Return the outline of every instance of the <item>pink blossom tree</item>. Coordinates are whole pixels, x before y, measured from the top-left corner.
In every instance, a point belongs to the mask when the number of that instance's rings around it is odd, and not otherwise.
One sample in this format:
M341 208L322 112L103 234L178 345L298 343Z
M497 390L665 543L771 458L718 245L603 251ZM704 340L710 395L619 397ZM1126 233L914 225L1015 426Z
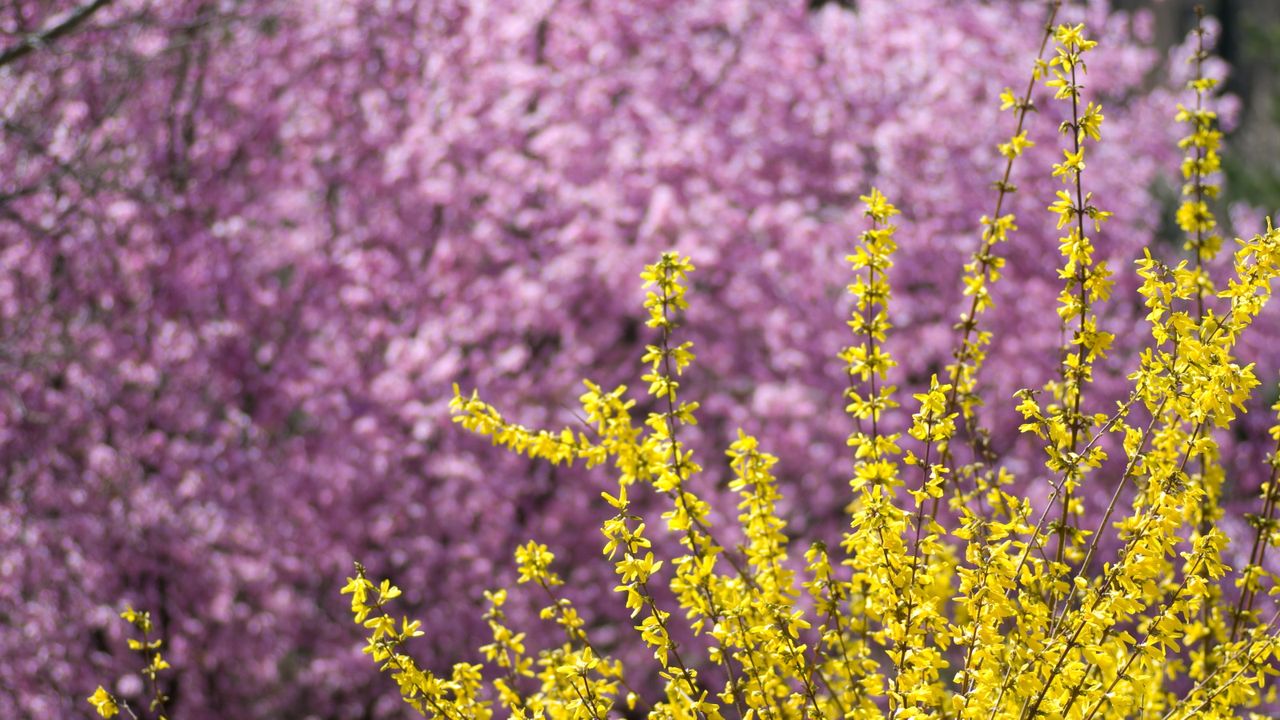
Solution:
M834 525L846 500L845 417L830 399L845 385L836 351L847 342L844 256L861 225L854 201L876 183L903 209L894 341L904 383L918 383L950 359L962 262L977 244L977 218L988 211L1007 118L996 111L1001 88L1026 82L1043 20L1040 3L860 0L851 7L759 0L603 3L550 0L294 2L229 0L16 2L0 12L0 555L0 716L82 716L95 678L127 674L116 614L123 602L151 608L170 648L176 718L389 717L397 706L360 655L333 584L359 556L396 579L433 633L421 642L422 657L449 659L482 641L474 608L519 541L537 535L569 563L598 553L601 507L589 475L528 465L479 445L447 425L449 384L482 385L530 425L567 425L583 370L605 385L634 380L646 334L634 269L675 245L702 267L687 330L700 355L688 384L705 400L695 447L723 447L738 425L762 436L777 455L794 526ZM1084 14L1105 44L1090 65L1090 94L1106 105L1108 140L1090 160L1094 190L1117 215L1097 243L1115 268L1127 267L1163 221L1150 189L1173 178L1178 152L1163 58L1149 48L1150 20L1091 3ZM1040 170L1058 158L1055 118L1047 110L1030 131L1037 144L1015 171L1018 232L988 322L996 337L983 382L994 399L1049 379L1057 364L1055 234L1045 209L1058 183ZM1016 452L1013 403L985 408L999 452ZM607 577L572 575L583 608L611 593ZM1122 286L1108 322L1122 328L1138 311ZM704 449L707 486L725 477L724 458Z

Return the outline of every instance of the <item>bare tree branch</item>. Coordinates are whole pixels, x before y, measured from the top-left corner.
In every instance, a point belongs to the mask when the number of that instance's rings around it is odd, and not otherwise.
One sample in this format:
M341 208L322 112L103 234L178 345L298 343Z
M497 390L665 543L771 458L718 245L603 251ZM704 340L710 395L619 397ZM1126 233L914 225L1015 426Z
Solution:
M71 32L102 8L110 4L113 0L94 0L78 8L69 14L65 19L39 32L29 36L14 46L0 53L0 68L25 56L34 50L44 46Z

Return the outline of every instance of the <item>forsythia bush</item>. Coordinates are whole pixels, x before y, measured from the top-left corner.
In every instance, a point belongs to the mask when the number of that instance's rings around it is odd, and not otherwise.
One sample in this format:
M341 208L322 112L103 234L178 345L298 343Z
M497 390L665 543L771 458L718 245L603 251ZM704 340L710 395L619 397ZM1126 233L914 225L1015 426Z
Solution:
M643 270L649 326L657 337L644 353L647 413L623 386L608 390L588 380L581 398L583 429L533 430L511 421L477 395L456 389L452 409L460 425L518 453L549 462L610 468L618 487L601 494L614 513L602 521L603 554L615 568L618 594L634 620L635 640L652 650L652 666L623 668L566 596L551 548L533 541L515 550L520 583L547 602L541 618L563 630L563 644L535 650L506 618L507 589L486 593L492 642L479 649L483 663L458 663L448 675L435 673L413 659L408 641L425 633L419 622L394 616L389 605L402 591L359 566L345 586L355 621L369 631L366 652L394 679L405 701L424 716L446 718L770 718L1226 718L1273 701L1280 613L1262 611L1260 597L1277 593L1265 554L1277 541L1277 454L1256 515L1247 565L1231 568L1223 560L1228 539L1219 526L1225 478L1214 432L1231 427L1259 380L1232 353L1268 300L1280 267L1280 230L1236 241L1229 279L1216 284L1207 268L1224 245L1211 210L1221 137L1204 102L1215 83L1196 72L1194 105L1178 108L1177 121L1186 124L1183 201L1176 216L1190 256L1172 267L1148 253L1136 264L1150 341L1134 359L1130 394L1114 407L1101 407L1088 396L1095 364L1110 351L1114 337L1099 327L1098 308L1110 299L1113 273L1094 248L1110 215L1089 190L1088 154L1103 137L1104 108L1081 97L1091 41L1081 25L1053 25L1051 19L1027 91L1002 97L1016 119L992 213L981 218L982 242L967 267L954 361L908 399L887 380L896 360L885 348L893 311L889 274L897 247L894 204L875 188L862 197L868 226L851 252L854 342L839 354L847 366L852 458L850 524L840 541L793 549L773 472L778 459L742 430L726 452L738 501L741 543L729 542L692 484L701 467L680 438L698 412L680 383L695 354L678 334L692 263L671 252ZM1004 263L995 251L1018 227L1005 209L1011 167L1026 147L1033 88L1041 79L1070 110L1061 161L1051 171L1064 185L1049 209L1062 231L1059 314L1064 338L1058 378L1016 396L1024 434L1042 444L1051 484L1042 502L1010 493L1013 471L992 461L975 411L982 401L977 379L991 335L979 324ZM630 499L642 491L670 499L661 524L679 540L679 552L660 558L651 527ZM157 713L165 710L154 676L165 667L145 614L125 613L139 631ZM101 687L89 700L104 718L131 709ZM1085 522L1082 494L1108 494L1106 513ZM911 414L904 429L890 421L899 406Z

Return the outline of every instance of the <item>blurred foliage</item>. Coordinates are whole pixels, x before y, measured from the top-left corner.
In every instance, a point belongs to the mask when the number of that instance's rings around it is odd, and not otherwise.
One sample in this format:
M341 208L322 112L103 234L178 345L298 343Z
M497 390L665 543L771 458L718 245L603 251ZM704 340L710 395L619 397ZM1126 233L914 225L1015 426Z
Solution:
M1259 134L1246 123L1238 133L1234 133L1229 137L1230 151L1225 155L1226 197L1229 202L1244 202L1270 210L1280 209L1280 172L1269 152L1252 152L1245 144ZM1263 104L1267 109L1266 113L1249 115L1247 122L1265 122L1269 127L1262 131L1272 137L1280 133L1280 106L1275 100L1280 79L1275 78L1273 69L1280 66L1280 22L1258 23L1242 22L1238 29L1240 41L1240 63L1256 75L1256 81L1251 89L1250 102Z

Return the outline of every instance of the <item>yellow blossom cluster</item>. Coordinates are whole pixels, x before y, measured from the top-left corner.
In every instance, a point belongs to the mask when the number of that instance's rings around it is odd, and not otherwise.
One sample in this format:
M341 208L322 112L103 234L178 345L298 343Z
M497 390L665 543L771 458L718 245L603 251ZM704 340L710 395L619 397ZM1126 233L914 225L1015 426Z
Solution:
M1205 45L1206 32L1203 25L1203 9L1197 6L1196 49L1189 61L1195 65L1194 77L1187 84L1195 96L1194 106L1179 105L1175 120L1188 126L1189 133L1178 142L1186 154L1181 169L1183 177L1182 200L1176 214L1176 221L1186 236L1185 248L1193 253L1190 277L1183 280L1194 285L1195 318L1202 323L1206 314L1206 297L1216 290L1207 268L1218 254L1223 245L1210 204L1220 194L1216 179L1221 166L1218 151L1223 137L1216 126L1216 113L1206 107L1206 99L1218 82L1204 75L1204 61L1210 57ZM1209 534L1222 515L1220 507L1221 490L1225 477L1216 442L1211 433L1200 433L1198 438L1197 461L1188 481L1196 486L1204 499L1191 507L1189 520L1196 528L1193 539ZM1202 611L1201 625L1192 631L1200 638L1200 649L1193 659L1191 675L1198 679L1213 666L1211 647L1224 639L1229 621L1224 615L1220 589L1215 585L1209 588Z
M370 655L383 672L388 672L396 684L404 701L424 716L450 718L454 720L474 719L485 720L493 715L489 702L479 698L482 685L481 666L467 663L455 664L449 677L444 678L420 666L404 647L407 640L424 635L420 622L402 616L400 623L384 608L390 601L401 595L401 590L385 579L376 584L368 578L364 567L356 563L356 577L348 579L341 592L351 595L351 611L355 621L369 631L364 653Z
M158 679L159 672L170 668L170 664L162 657L163 639L152 636L155 631L149 612L136 610L128 607L119 614L141 637L130 637L126 642L130 650L139 654L145 662L139 672L145 680L149 695L149 710L160 720L167 720L166 702L170 699L161 689ZM98 686L95 691L87 700L102 718L111 718L123 712L135 720L139 717L128 702L110 693L103 686Z
M851 525L837 551L813 542L804 554L803 573L788 558L789 535L778 509L777 459L742 430L727 451L743 543L731 547L717 540L706 502L689 485L699 468L677 437L681 426L694 422L694 409L680 403L678 379L693 358L689 345L673 342L690 267L687 260L667 253L642 276L653 289L646 304L660 339L645 352L653 409L639 426L624 386L607 393L590 381L580 399L591 433L572 439L572 460L614 467L618 488L601 495L614 514L603 521L604 553L612 562L639 641L650 647L663 690L647 699L627 684L621 667L587 637L586 622L557 590L562 584L550 549L532 542L516 550L519 583L537 585L548 601L541 617L564 628L567 644L531 653L500 612L506 592L488 593L494 641L481 650L494 675L491 698L512 717L605 718L640 712L651 718L1154 718L1227 717L1262 700L1277 657L1276 618L1261 619L1253 599L1274 585L1262 567L1266 547L1277 543L1275 482L1266 485L1252 564L1239 574L1222 561L1226 537L1216 527L1200 532L1190 509L1204 502L1204 490L1188 479L1188 464L1206 452L1205 431L1231 425L1256 382L1251 367L1234 361L1234 347L1270 297L1272 281L1280 274L1280 231L1238 241L1232 278L1201 317L1190 309L1197 285L1186 261L1173 269L1148 256L1138 263L1153 341L1133 374L1134 392L1113 414L1087 417L1072 451L1062 402L1043 410L1030 390L1020 394L1026 429L1044 442L1056 482L1045 508L1006 492L1008 469L990 468L991 483L962 497L982 500L985 514L960 504L949 528L937 515L954 463L946 449L961 430L952 385L935 378L911 399L911 421L903 433L886 430L883 413L899 406L889 378L890 285L898 211L879 190L862 197L869 226L849 259L854 269L853 345L842 351L850 383L847 409L854 423ZM1057 559L1048 514L1061 506L1070 482L1103 467L1102 437L1118 434L1125 464L1102 527L1072 532L1080 548ZM630 496L638 487L670 500L663 522L683 548L671 558L660 557ZM487 403L455 391L457 421L491 437L511 427ZM1134 490L1132 513L1114 523L1123 546L1112 561L1097 564L1098 536L1107 529L1126 487ZM1230 575L1247 592L1236 612L1205 610L1215 590ZM428 716L469 716L439 694L440 709L414 704ZM1067 48L1088 47L1078 28L1061 28L1055 33ZM1204 617L1233 618L1208 645ZM679 609L695 638L681 642L672 630ZM565 450L552 442L534 452L544 460L564 459ZM1133 422L1141 407L1149 423ZM1068 56L1060 65L1082 67Z
M640 401L588 381L580 400L589 432L531 430L509 422L491 405L456 388L452 410L462 426L532 458L613 468L617 488L601 494L613 514L602 521L604 544L638 640L650 648L661 689L647 699L627 684L621 667L587 637L587 623L561 595L550 549L532 542L516 551L519 583L537 586L548 602L541 617L564 628L566 645L531 652L501 612L505 592L488 593L493 641L481 650L492 672L490 699L513 717L606 718L641 713L651 718L983 718L991 720L1230 717L1265 700L1279 651L1275 616L1262 617L1256 599L1277 587L1264 568L1266 549L1278 543L1276 476L1263 488L1262 511L1250 519L1257 535L1247 568L1227 567L1212 474L1221 472L1212 434L1233 424L1259 380L1233 353L1280 277L1280 231L1239 240L1230 277L1218 291L1202 271L1215 245L1205 236L1189 244L1197 257L1171 267L1148 254L1137 264L1152 342L1138 357L1131 395L1111 412L1086 412L1085 391L1112 338L1097 319L1113 285L1091 237L1109 216L1084 188L1088 148L1101 140L1102 108L1083 96L1086 54L1096 46L1079 24L1048 29L1054 56L1037 62L1026 95L1002 94L1003 105L1017 110L1018 128L1000 151L1008 163L993 215L981 218L982 244L964 273L970 310L961 316L955 362L907 402L911 422L904 428L887 418L901 406L886 341L892 330L891 283L899 210L877 189L861 198L868 225L850 254L853 344L839 352L847 373L846 409L852 422L850 525L837 547L814 541L799 564L792 562L773 456L741 429L728 450L741 544L718 539L708 503L693 487L700 468L680 438L681 428L696 423L697 404L682 400L681 379L694 358L691 343L676 341L692 264L670 252L643 272L649 326L659 337L644 352L647 415L641 423L633 416ZM1017 227L1001 205L1011 191L1008 168L1029 144L1024 127L1035 83L1042 78L1070 108L1063 159L1050 171L1067 186L1049 208L1063 229L1059 317L1066 335L1061 376L1043 390L1018 393L1024 430L1043 445L1052 482L1047 502L1036 503L1008 492L1012 474L981 451L982 429L976 425L977 376L990 335L977 325L1003 264L993 252ZM679 552L661 557L631 496L645 491L668 500L661 524L679 542ZM1079 492L1086 483L1111 493L1111 504L1097 527L1079 528ZM1189 187L1205 196L1209 130L1198 127ZM427 716L469 717L441 685L434 707L405 697ZM1219 602L1229 578L1241 591L1234 611ZM952 446L958 439L971 445L972 462L961 465ZM1116 533L1120 549L1105 561L1101 536Z
M1082 105L1083 76L1086 71L1085 55L1097 45L1085 37L1082 25L1062 25L1054 33L1057 46L1049 65L1053 78L1045 84L1055 89L1055 98L1071 103L1071 119L1061 123L1061 131L1070 137L1070 147L1063 149L1064 160L1054 165L1052 173L1067 185L1049 209L1057 215L1057 228L1069 228L1058 246L1065 262L1058 274L1066 281L1059 297L1058 313L1070 341L1063 349L1060 380L1046 385L1051 401L1041 432L1048 437L1046 466L1054 475L1061 475L1061 515L1054 525L1059 540L1052 572L1057 574L1066 571L1066 561L1079 559L1070 554L1082 539L1072 519L1083 511L1077 493L1089 471L1097 467L1105 457L1098 447L1081 453L1081 444L1088 432L1106 420L1101 416L1087 415L1083 410L1084 389L1091 381L1094 362L1105 355L1114 337L1100 328L1094 305L1108 300L1112 283L1106 263L1095 259L1094 241L1087 235L1089 223L1096 233L1110 214L1092 203L1092 194L1084 190L1086 141L1101 141L1102 107L1092 102Z

